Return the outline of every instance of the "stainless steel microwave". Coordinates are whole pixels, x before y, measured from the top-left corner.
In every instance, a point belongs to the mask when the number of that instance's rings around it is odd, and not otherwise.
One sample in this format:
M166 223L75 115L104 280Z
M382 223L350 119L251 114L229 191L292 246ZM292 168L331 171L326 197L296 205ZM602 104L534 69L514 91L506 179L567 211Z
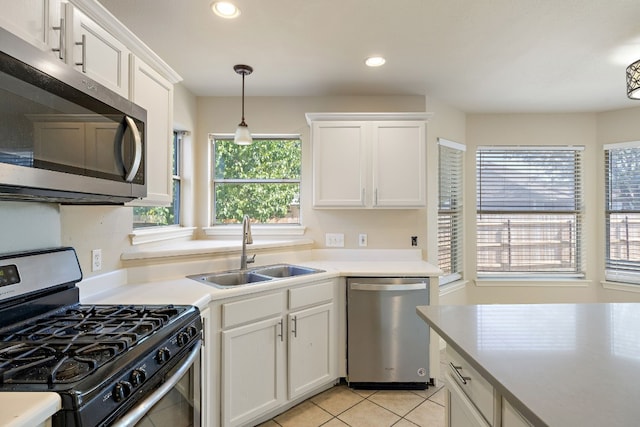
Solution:
M29 200L81 204L119 204L146 196L146 110L87 77L86 75L61 62L48 52L43 52L0 27L0 200Z

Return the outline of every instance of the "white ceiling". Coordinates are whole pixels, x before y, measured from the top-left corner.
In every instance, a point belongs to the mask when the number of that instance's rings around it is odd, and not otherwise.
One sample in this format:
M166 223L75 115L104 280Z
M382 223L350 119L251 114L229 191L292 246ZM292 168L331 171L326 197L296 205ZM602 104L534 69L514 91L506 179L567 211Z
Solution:
M105 6L183 77L183 84L197 96L238 96L241 90L241 77L233 71L233 65L241 63L253 66L255 72L245 79L246 96L403 95L430 95L465 112L586 112L640 106L640 102L626 99L625 67L640 57L640 0L235 0L242 12L238 19L226 20L215 16L210 9L211 0L99 0ZM363 60L372 53L386 56L387 64L379 68L364 67Z

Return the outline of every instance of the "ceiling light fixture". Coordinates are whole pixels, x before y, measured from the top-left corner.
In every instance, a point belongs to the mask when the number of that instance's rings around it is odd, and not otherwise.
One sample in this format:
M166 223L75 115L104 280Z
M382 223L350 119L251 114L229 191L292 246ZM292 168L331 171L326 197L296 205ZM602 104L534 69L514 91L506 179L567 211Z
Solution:
M242 115L241 122L237 127L234 139L234 143L240 145L249 145L253 142L251 134L245 121L244 112L244 80L245 76L251 74L253 71L253 67L246 65L238 64L233 67L235 72L242 75Z
M240 10L233 4L229 2L212 2L211 7L212 11L217 15L223 18L232 19L238 17L240 14Z
M626 70L627 88L627 94L630 99L636 99L640 100L640 60L639 60L629 65Z
M378 67L384 65L386 61L383 57L379 56L371 56L373 57L369 57L365 60L365 64L370 67Z

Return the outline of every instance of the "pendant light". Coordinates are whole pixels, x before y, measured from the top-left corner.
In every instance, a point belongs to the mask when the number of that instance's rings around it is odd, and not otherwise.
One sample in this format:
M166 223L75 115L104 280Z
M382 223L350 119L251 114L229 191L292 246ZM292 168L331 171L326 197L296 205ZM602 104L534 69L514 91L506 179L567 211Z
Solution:
M244 80L245 76L251 74L253 70L251 66L239 64L233 67L235 72L242 75L242 116L241 121L236 130L234 139L234 143L240 145L249 145L253 142L251 134L245 121L244 112Z
M627 94L630 99L640 99L640 59L628 66L626 70L627 84Z

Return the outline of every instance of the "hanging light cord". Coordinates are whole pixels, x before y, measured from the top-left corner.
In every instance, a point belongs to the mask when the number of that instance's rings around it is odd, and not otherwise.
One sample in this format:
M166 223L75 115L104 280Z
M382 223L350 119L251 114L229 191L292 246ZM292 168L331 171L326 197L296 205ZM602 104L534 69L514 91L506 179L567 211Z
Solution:
M244 82L245 78L245 72L242 72L242 112L241 125L246 126L245 120L244 109L245 86Z

